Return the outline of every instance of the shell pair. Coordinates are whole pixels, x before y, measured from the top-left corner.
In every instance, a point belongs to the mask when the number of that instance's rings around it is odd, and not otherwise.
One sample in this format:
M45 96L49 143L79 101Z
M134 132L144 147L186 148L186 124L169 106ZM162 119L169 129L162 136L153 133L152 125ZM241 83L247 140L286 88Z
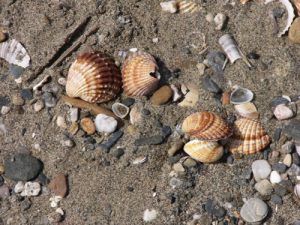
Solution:
M123 86L125 94L129 96L144 96L150 94L158 87L160 76L158 72L158 67L154 58L149 53L138 52L134 53L125 60L122 70L122 77L120 71L111 58L105 54L96 52L97 53L85 53L79 56L71 66L69 70L66 87L67 95L71 97L79 97L84 100L91 103L97 103L106 102L116 97L116 95L120 92L122 85L122 80L123 78Z
M212 163L218 161L223 155L224 151L223 147L217 141L228 137L232 134L232 130L222 118L214 113L208 112L199 112L191 115L187 117L184 121L182 126L182 130L188 135L198 139L188 142L184 147L184 151L188 154L193 158L201 162L206 163Z

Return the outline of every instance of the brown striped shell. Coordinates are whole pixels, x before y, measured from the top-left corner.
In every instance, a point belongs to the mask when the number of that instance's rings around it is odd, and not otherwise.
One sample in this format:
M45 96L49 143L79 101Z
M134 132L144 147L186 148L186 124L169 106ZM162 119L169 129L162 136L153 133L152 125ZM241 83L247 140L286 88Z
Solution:
M219 145L217 142L209 141L191 140L193 141L188 142L184 147L184 151L194 159L204 163L212 163L217 161L222 158L224 151L223 146Z
M218 140L223 139L229 137L232 133L231 129L222 118L214 113L208 112L198 112L189 116L183 121L182 130L190 136L193 137L203 140Z
M120 90L122 85L121 76L120 72L114 61L108 55L101 53L97 52L95 53L85 53L77 57L77 58L70 67L67 79L66 88L66 92L68 96L73 97L78 97L88 102L93 103L97 103L106 102L116 97Z
M190 0L178 0L177 3L177 7L178 11L180 14L189 13L194 13L199 11L201 7L196 3Z
M246 118L242 118L236 121L235 120L234 129L234 134L235 134L230 144L230 151L234 154L254 154L260 151L261 151L268 146L270 142L270 138L266 133L266 132L259 121L251 119Z
M126 95L131 96L144 96L148 95L154 91L158 87L160 76L158 72L158 67L154 58L150 54L143 52L135 52L126 59L122 68L123 89Z

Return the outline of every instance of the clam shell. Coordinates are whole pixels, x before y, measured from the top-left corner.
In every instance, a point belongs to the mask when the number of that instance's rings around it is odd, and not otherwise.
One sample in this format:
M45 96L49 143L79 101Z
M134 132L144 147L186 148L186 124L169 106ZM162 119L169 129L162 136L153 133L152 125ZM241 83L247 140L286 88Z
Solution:
M233 104L241 104L249 102L253 99L254 95L253 92L248 89L240 87L238 87L232 92L230 98L230 102Z
M264 148L268 146L271 140L269 136L266 133L260 122L256 120L246 118L242 118L238 120L237 120L234 125L234 134L235 134L230 144L230 151L234 154L253 154L263 150Z
M126 95L131 96L144 96L148 95L157 89L159 83L160 75L158 72L158 67L154 58L150 54L143 52L135 52L126 59L122 68L123 89Z
M26 50L17 40L13 39L11 40L10 40L0 43L0 57L4 59L9 63L17 65L24 68L28 67L30 64L30 57L27 52Z
M186 0L178 0L177 3L177 9L180 14L189 13L193 13L198 12L201 8L198 4L192 1Z
M193 140L184 145L184 151L194 159L204 163L212 163L217 161L222 157L224 152L223 147L216 142L203 141L197 140Z
M116 102L118 103L114 103L112 106L112 110L116 116L123 119L124 118L128 115L129 111L129 107L126 106L126 105Z
M73 97L78 97L88 102L93 103L97 103L106 102L114 98L118 94L121 89L122 82L120 72L118 68L110 57L102 53L97 52L95 53L85 53L77 57L78 58L74 61L69 70L66 86L66 91L68 96Z
M221 117L213 113L209 112L199 112L193 114L189 116L183 121L182 130L186 133L192 137L194 137L203 140L218 140L223 139L229 137L232 133L231 129Z

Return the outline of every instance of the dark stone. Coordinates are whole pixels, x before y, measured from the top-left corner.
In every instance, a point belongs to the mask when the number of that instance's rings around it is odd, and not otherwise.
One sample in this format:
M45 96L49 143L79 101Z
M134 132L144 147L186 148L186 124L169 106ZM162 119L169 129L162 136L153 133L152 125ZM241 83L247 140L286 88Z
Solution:
M289 124L285 126L283 130L286 135L292 138L296 141L300 141L300 121L296 119L293 119L293 120L289 122Z
M147 137L142 137L138 139L136 139L134 143L136 146L147 145L158 145L162 143L163 143L164 139L165 138L161 135L157 135L153 136Z
M48 185L50 181L48 177L42 172L41 172L37 178L37 179L39 182L40 183L44 186Z
M272 151L270 150L272 149L268 148L264 150L263 153L263 158L266 160L268 160L269 156L269 153Z
M129 107L135 103L135 99L131 98L127 98L122 101L120 102L123 104L127 106L128 107Z
M0 185L1 187L4 183L4 179L1 175L0 177Z
M292 158L293 164L297 164L296 165L300 166L300 157L297 152L295 152L292 154Z
M274 193L280 196L285 196L288 192L286 188L287 187L282 186L284 185L277 184L275 185L274 186Z
M14 79L18 79L22 74L24 72L24 68L13 64L10 64L9 67L9 72L12 76L13 74Z
M285 164L281 163L274 163L276 164L272 165L272 169L280 173L284 173L286 171L287 167Z
M233 156L229 155L231 156L228 156L226 160L228 164L233 164L234 160Z
M121 130L118 131L113 133L109 139L105 142L102 144L98 144L97 146L101 148L103 150L108 153L109 151L117 142L123 135L123 131L119 131Z
M280 128L276 128L275 132L274 133L273 138L275 142L279 141L281 135L282 129Z
M203 88L208 91L214 93L221 93L222 91L218 85L209 77L211 76L205 76L202 81Z
M241 176L241 178L248 180L252 179L251 178L252 173L252 169L250 166L249 168L245 168L242 173Z
M28 154L26 154L20 153L22 154L17 154L11 159L6 159L4 165L5 169L5 173L4 175L10 179L17 181L26 181L31 180L37 177L42 170L43 166L42 162L38 159Z
M45 106L49 108L51 108L55 106L57 101L55 96L52 93L48 92L44 92L43 94L43 98L45 102Z
M260 55L254 52L251 52L247 54L247 58L249 59L253 59L256 60L260 58Z
M276 107L277 105L284 104L288 104L289 102L289 100L281 96L279 96L275 97L271 102L271 106L273 107Z
M223 207L215 206L213 210L213 215L217 217L218 218L222 218L226 215L226 211Z
M214 200L208 199L206 203L204 205L204 210L209 214L213 214L214 206L214 202L212 201Z
M164 126L163 128L162 126L161 133L164 138L166 138L171 135L172 131L172 129L168 126Z
M217 51L210 51L207 56L208 63L215 73L218 74L222 75L223 73L223 66L226 59L226 57L223 52Z
M150 111L146 109L142 109L141 112L143 115L147 116L151 114L151 112Z
M177 154L177 155L170 157L168 159L171 164L174 164L178 162L182 156L181 154Z
M33 94L31 89L22 89L20 95L21 93L21 97L26 100L32 100L33 98Z
M282 205L283 202L281 197L279 195L275 194L271 195L271 200L274 204L281 205Z
M292 180L283 180L278 184L276 185L280 185L290 192L293 192L294 190L294 186L292 182L290 181Z
M2 108L4 106L8 106L10 102L10 100L8 96L0 96L0 108Z
M117 149L113 149L111 152L112 155L118 159L120 159L121 156L124 155L124 149L122 148L115 148Z
M32 203L31 203L30 199L26 198L20 203L22 204L20 204L22 211L26 211L27 210L31 207Z
M127 189L129 192L133 192L134 190L134 188L130 186L128 186Z

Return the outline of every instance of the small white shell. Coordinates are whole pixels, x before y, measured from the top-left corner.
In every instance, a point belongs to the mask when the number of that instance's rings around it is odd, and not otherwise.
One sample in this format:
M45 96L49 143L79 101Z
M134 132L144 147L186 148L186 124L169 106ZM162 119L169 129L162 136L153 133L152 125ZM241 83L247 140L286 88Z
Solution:
M288 13L288 17L286 25L282 31L278 33L278 37L280 37L286 33L289 29L292 23L295 16L293 7L290 1L288 0L279 0L285 7ZM266 0L265 3L266 4L267 4L274 1L275 0Z
M219 40L219 43L221 46L223 50L232 64L233 63L238 59L241 59L242 57L241 53L238 47L236 42L232 37L232 36L228 34L224 34Z
M112 110L114 114L118 117L123 119L124 118L128 115L129 111L129 107L128 107L125 105L117 102L112 105Z
M0 43L0 57L4 59L9 63L17 65L24 68L28 67L30 63L30 57L27 52L26 50L17 40L13 39L11 40Z
M147 156L142 156L140 157L139 157L133 160L132 164L136 165L145 163L147 160L148 159Z
M253 99L254 95L253 92L248 89L240 87L238 87L232 92L230 98L230 102L233 104L240 104L244 103L249 102Z

